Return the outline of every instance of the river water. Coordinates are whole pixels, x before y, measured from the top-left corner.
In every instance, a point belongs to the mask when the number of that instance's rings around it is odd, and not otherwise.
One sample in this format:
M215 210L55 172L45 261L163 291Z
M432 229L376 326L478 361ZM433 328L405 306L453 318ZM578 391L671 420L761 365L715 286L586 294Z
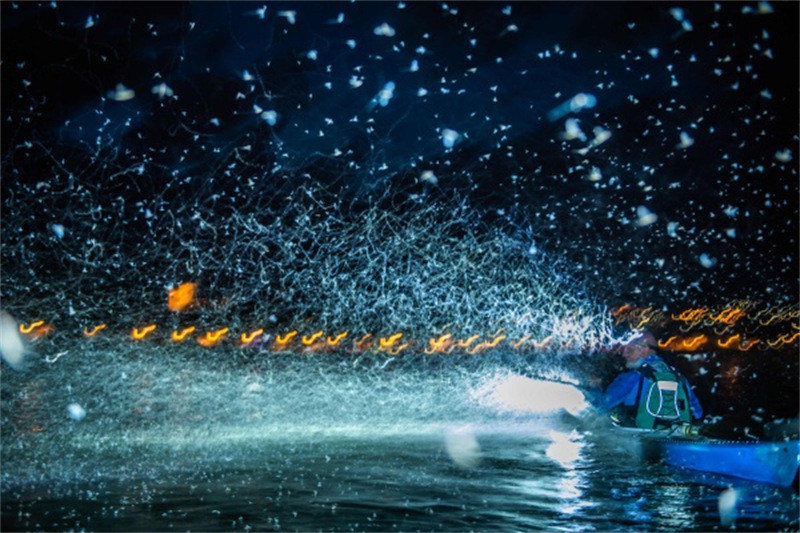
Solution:
M399 361L321 362L318 356L257 358L233 354L139 352L125 349L69 352L54 363L38 362L22 374L3 370L2 523L3 530L281 530L466 531L470 530L625 531L797 530L799 500L794 487L783 488L714 475L694 473L639 460L635 442L582 422L585 412L580 390L569 385L530 379L534 372L562 382L571 378L562 368L512 369L499 363L418 365ZM734 520L720 520L719 497L729 487L735 490ZM67 406L76 402L86 416L68 416Z

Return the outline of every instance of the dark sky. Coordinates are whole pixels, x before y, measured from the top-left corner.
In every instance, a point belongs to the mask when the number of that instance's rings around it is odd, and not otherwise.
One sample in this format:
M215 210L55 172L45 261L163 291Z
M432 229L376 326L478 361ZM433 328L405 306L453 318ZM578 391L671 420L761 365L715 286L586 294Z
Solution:
M123 197L132 210L121 213L134 226L147 208L160 215L180 202L204 202L226 191L235 205L240 186L256 175L318 180L357 200L390 186L435 198L464 193L488 222L534 227L538 246L566 264L604 301L677 306L689 303L711 304L737 298L796 302L798 291L798 3L294 3L179 3L2 3L3 228L6 239L5 267L19 266L7 251L47 225L63 224L98 205L98 214ZM583 92L597 103L550 120L547 113ZM83 202L55 194L76 181L92 193ZM451 150L443 141L450 129L455 142Z

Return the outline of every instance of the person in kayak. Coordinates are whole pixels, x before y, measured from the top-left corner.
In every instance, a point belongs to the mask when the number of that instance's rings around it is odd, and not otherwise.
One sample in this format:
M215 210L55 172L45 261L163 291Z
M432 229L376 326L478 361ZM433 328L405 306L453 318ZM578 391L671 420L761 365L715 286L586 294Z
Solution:
M609 413L613 421L618 425L648 429L662 429L691 424L692 419L702 419L703 409L685 377L656 354L657 343L652 334L647 332L622 347L622 355L629 370L616 377L600 397L597 405L598 411Z

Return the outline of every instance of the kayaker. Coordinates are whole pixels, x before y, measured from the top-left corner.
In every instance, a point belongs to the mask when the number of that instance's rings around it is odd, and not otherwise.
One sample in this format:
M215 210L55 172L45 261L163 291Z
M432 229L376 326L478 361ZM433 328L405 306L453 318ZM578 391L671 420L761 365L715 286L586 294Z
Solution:
M598 411L608 412L617 425L647 429L662 429L671 428L677 425L687 425L703 416L702 407L685 377L656 354L657 342L651 333L647 332L623 346L622 355L629 371L622 373L613 380L597 403Z

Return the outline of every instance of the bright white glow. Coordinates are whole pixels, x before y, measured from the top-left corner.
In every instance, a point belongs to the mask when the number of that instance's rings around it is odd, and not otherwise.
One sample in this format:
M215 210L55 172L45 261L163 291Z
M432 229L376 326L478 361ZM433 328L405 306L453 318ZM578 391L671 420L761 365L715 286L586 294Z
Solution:
M278 16L286 18L287 22L292 25L296 23L296 11L290 10L286 10L288 11L281 11L277 13Z
M548 433L552 441L545 453L547 457L557 462L565 468L571 469L576 461L581 457L581 450L584 444L580 440L580 436L574 430L568 434L552 430Z
M84 419L86 415L86 411L77 403L73 403L68 405L67 410L68 417L75 421L80 421Z
M572 112L578 112L584 109L594 107L597 103L597 99L594 95L587 93L579 93L548 112L548 118L552 121L557 120Z
M590 94L586 93L579 93L571 99L569 103L569 107L571 111L578 111L585 108L591 108L595 106L597 102L596 97Z
M683 149L690 147L694 144L694 140L689 134L684 131L680 133L680 141L677 147Z
M271 126L273 126L276 124L278 116L277 112L273 110L268 110L262 112L260 116L264 120Z
M724 527L728 527L733 525L738 515L737 505L738 501L738 492L733 488L729 488L722 491L719 496L718 507L721 525Z
M19 370L23 368L25 353L25 348L23 340L18 331L17 321L7 312L0 310L0 357L14 369Z
M638 206L637 211L637 220L636 222L638 226L643 227L652 224L657 220L658 216L651 211L645 206Z
M445 434L444 438L446 451L455 464L463 468L471 468L477 465L480 459L481 450L477 440L472 430L469 426L463 426L449 429Z
M393 37L396 33L395 29L391 27L388 23L385 22L380 25L374 28L373 33L380 36Z
M127 101L133 99L135 96L135 91L126 87L122 83L118 83L116 86L114 91L108 91L108 97L113 100L118 101Z
M581 129L579 125L579 121L574 118L570 118L565 121L565 131L562 135L563 139L567 140L578 139L582 141L586 141L586 136Z
M433 185L438 184L438 180L432 170L426 170L421 173L420 178L421 181L429 183Z
M381 107L386 107L393 96L394 92L396 86L394 82L390 81L385 84L382 90L378 93L377 98L379 103Z
M704 268L711 268L715 266L717 262L717 260L706 253L704 253L699 256L699 260L701 264Z
M557 412L563 409L575 416L586 409L588 405L582 392L572 385L563 383L534 379L512 373L507 373L491 377L487 383L474 392L474 396L478 402L484 403L502 411L535 414L545 414Z
M452 148L457 140L459 139L460 135L459 133L453 130L445 127L442 131L442 140L445 148Z
M154 86L151 90L152 93L158 95L159 99L162 99L166 97L172 97L174 94L173 90L165 83L162 82L161 84Z

